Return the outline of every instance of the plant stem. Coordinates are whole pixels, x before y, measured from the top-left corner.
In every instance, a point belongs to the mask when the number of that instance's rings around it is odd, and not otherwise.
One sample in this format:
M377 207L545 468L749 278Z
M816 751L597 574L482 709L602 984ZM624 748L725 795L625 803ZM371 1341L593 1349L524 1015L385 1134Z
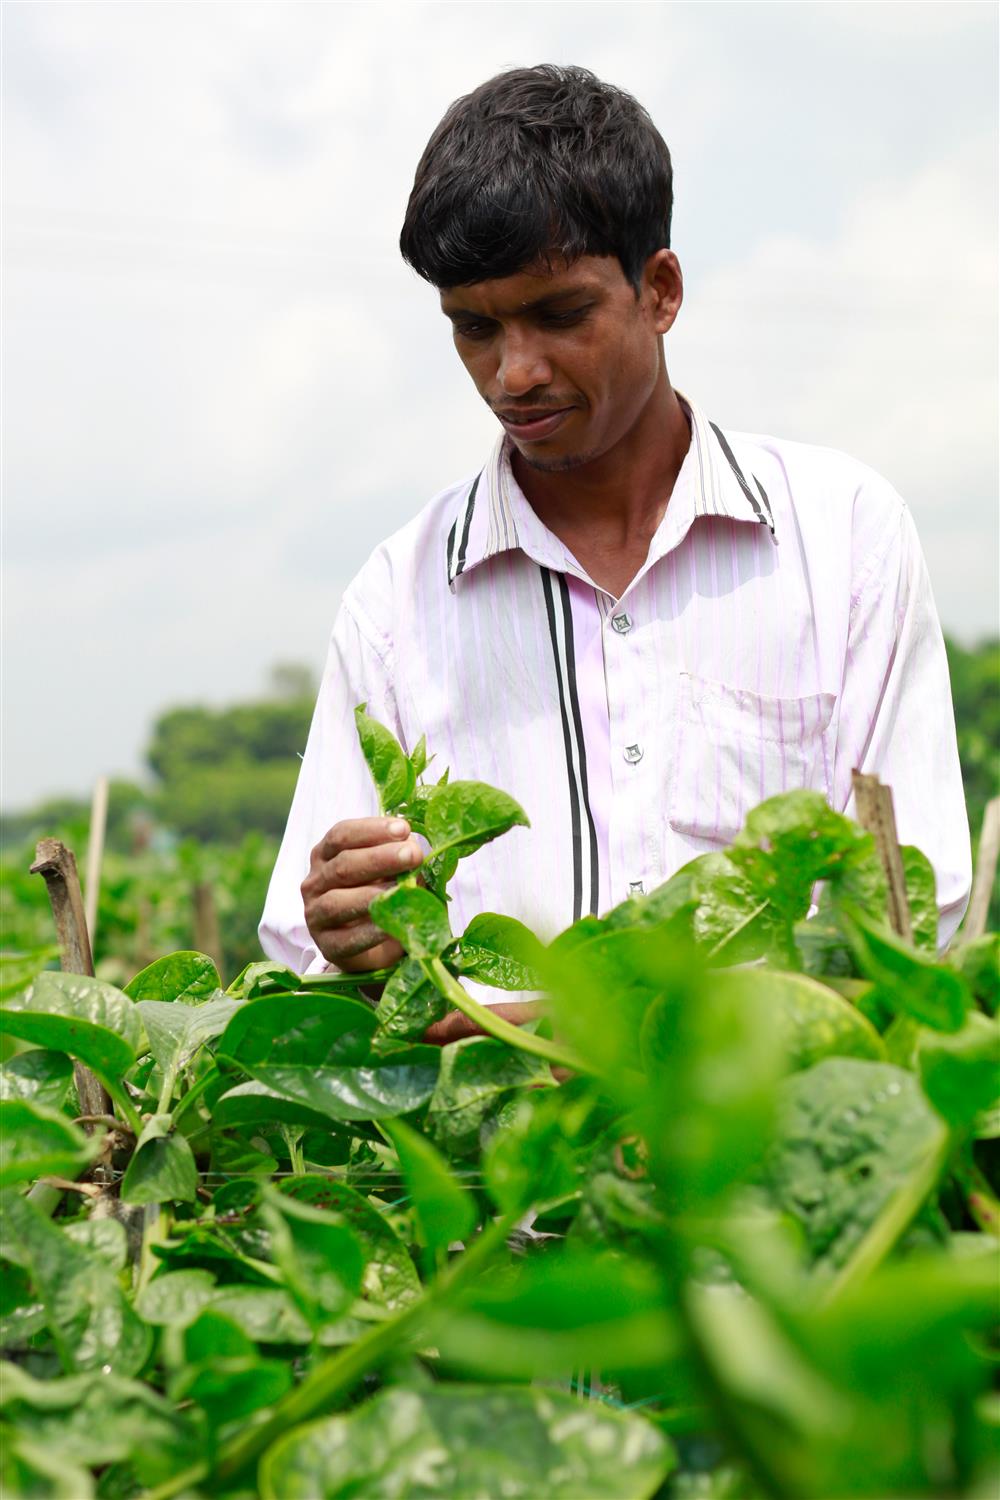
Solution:
M153 1247L157 1244L163 1243L169 1238L170 1228L170 1216L161 1204L151 1204L146 1206L143 1223L143 1238L135 1285L135 1295L143 1290L160 1264L159 1258L153 1253Z
M142 1131L142 1120L121 1082L108 1076L102 1076L100 1081L120 1111L131 1131L138 1138Z
M227 1443L222 1449L216 1475L223 1484L232 1481L276 1439L295 1425L320 1413L349 1390L366 1374L377 1368L387 1357L399 1352L402 1344L413 1340L448 1293L477 1273L483 1263L505 1242L509 1233L522 1215L514 1213L502 1216L480 1234L466 1253L450 1264L421 1298L387 1322L379 1324L346 1350L325 1360L310 1373L299 1387L278 1402L268 1420ZM147 1500L170 1500L184 1486L172 1480L170 1489L165 1486L147 1496Z
M168 1114L170 1110L170 1103L176 1083L178 1071L178 1061L177 1058L165 1074L156 1109L156 1114Z
M452 1005L476 1023L483 1032L520 1050L540 1057L551 1064L587 1074L593 1073L593 1068L574 1053L560 1044L525 1031L493 1013L490 1007L482 1005L471 997L450 973L442 961L437 958L425 959L420 960L425 973Z
M963 1193L970 1214L981 1231L994 1236L1000 1236L1000 1203L982 1172L968 1156L962 1156L953 1164L954 1175Z
M174 1124L176 1128L184 1114L200 1097L209 1084L219 1079L218 1069L213 1067L207 1070L192 1086L183 1096L173 1112Z

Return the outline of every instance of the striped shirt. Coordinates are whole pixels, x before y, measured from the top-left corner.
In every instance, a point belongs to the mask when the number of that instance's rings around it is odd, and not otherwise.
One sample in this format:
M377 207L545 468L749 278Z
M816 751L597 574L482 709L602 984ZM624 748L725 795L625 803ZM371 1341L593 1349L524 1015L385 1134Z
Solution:
M758 801L793 788L817 788L837 810L851 812L851 768L877 774L893 788L899 838L922 848L935 867L943 942L954 932L967 901L971 877L970 849L945 651L926 569L909 511L884 478L842 453L765 437L723 432L684 397L692 439L645 563L619 600L598 586L532 509L511 472L509 440L501 435L480 475L445 490L371 556L343 597L285 835L259 930L265 951L300 972L326 967L304 924L300 887L315 843L338 820L378 813L375 793L355 736L353 708L362 702L411 749L423 733L437 758L430 774L486 781L514 795L531 820L462 862L450 889L455 933L481 910L513 914L547 939L585 912L602 912L634 892L649 891L698 854L727 845Z

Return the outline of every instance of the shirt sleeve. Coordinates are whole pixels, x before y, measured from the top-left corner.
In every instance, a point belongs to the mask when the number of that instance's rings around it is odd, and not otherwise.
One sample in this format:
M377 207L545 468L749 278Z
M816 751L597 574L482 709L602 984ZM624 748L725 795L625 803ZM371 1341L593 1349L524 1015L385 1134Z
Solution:
M935 871L941 947L951 939L963 916L971 888L971 852L967 813L961 776L947 657L926 566L909 510L896 496L893 518L864 569L853 599L843 686L834 782L838 806L856 816L850 778L853 767L877 777L892 790L899 843L917 846L929 859Z
M323 676L288 821L270 883L258 936L265 953L300 974L330 969L306 928L300 885L309 870L311 851L326 831L341 819L379 815L378 797L359 746L354 719L354 707L367 702L369 713L400 735L391 682L391 650L389 644L376 639L370 629L363 631L347 603L342 605L332 634Z

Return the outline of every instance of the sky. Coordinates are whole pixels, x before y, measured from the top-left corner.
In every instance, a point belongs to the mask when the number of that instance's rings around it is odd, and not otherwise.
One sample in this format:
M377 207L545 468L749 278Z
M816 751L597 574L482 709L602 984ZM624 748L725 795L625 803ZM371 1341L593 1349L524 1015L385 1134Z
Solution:
M17 809L52 794L87 794L99 774L139 776L153 718L178 703L224 704L259 697L275 662L304 662L318 675L342 590L373 549L443 487L479 469L498 429L459 365L433 291L399 260L397 238L418 155L448 103L503 67L548 61L581 64L637 95L670 145L675 167L674 246L685 274L685 304L666 345L671 380L723 426L844 449L883 473L911 505L945 629L967 643L998 631L997 8L991 4L626 4L156 3L3 3L3 30L3 806Z

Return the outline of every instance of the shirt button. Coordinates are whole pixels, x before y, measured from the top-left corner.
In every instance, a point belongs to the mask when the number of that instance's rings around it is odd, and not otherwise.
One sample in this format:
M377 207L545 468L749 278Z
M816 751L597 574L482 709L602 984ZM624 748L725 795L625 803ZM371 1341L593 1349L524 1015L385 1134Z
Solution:
M636 744L632 744L625 747L624 752L624 757L627 762L631 764L637 764L643 757L643 751L640 745Z
M621 635L625 635L631 630L633 623L632 619L627 612L622 612L613 616L611 621L613 629Z
M638 880L629 882L629 895L631 896L644 894L644 884L642 880Z

